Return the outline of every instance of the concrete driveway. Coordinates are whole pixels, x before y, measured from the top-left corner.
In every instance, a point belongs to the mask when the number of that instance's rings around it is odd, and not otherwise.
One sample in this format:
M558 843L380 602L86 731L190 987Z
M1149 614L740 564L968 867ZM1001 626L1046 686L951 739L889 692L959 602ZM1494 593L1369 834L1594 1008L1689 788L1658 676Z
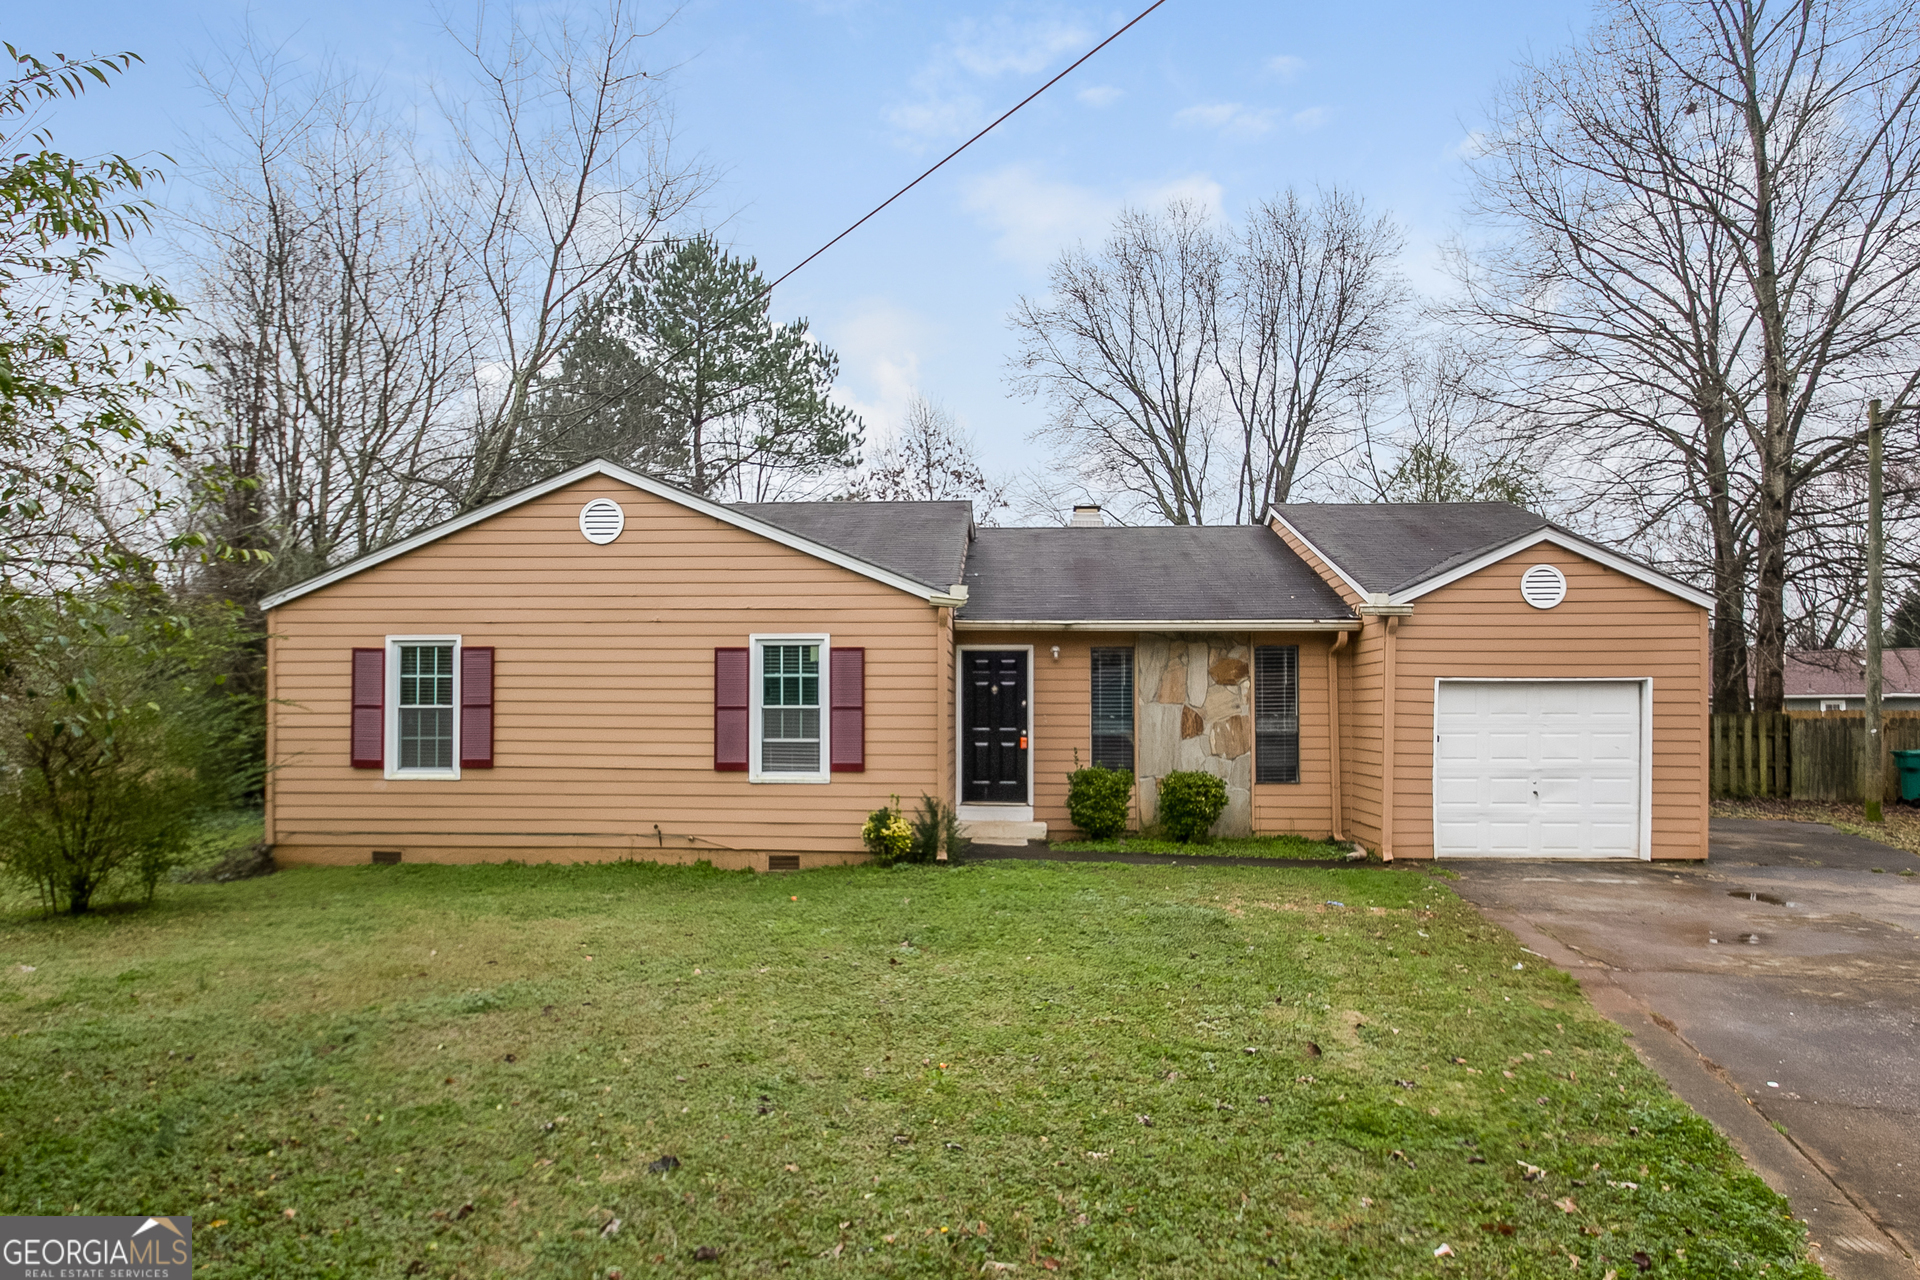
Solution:
M1474 861L1444 864L1462 876L1453 887L1525 944L1576 977L1600 1010L1633 1032L1636 1049L1688 1102L1722 1129L1762 1175L1811 1226L1823 1265L1836 1277L1916 1277L1920 1252L1920 858L1816 823L1714 820L1707 864Z

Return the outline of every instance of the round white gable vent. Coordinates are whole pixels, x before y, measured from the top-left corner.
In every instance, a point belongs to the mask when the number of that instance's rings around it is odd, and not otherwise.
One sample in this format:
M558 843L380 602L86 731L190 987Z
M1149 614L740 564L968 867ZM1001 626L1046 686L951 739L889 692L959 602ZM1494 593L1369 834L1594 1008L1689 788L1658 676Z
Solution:
M624 527L624 512L618 503L606 498L597 498L584 505L579 516L579 526L583 535L588 541L597 545L609 544L619 537Z
M1565 599L1567 591L1566 579L1560 570L1553 565L1539 564L1527 569L1521 580L1521 593L1526 602L1533 607L1544 610L1555 607Z

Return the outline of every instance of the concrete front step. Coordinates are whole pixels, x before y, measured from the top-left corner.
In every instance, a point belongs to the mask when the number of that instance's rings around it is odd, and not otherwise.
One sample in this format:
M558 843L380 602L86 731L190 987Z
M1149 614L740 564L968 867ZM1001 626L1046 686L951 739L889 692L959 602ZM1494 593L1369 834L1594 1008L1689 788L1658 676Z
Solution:
M963 832L976 844L995 846L1024 846L1029 840L1045 840L1047 836L1047 823L1033 821L963 821L961 825Z

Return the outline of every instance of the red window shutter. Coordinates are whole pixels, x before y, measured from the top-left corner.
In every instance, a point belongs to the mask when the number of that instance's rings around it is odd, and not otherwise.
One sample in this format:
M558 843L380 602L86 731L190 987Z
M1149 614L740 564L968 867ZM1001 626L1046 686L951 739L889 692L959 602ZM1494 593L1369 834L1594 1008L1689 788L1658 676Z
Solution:
M351 710L350 751L352 767L378 769L384 766L384 705L385 683L384 667L385 651L380 648L356 648L351 651Z
M750 672L749 650L745 648L716 648L714 652L714 770L719 771L746 771L749 767L750 712L749 708Z
M494 647L462 647L460 651L460 763L462 768L491 768L494 764Z
M864 772L864 648L832 648L830 656L831 735L830 750L831 772Z

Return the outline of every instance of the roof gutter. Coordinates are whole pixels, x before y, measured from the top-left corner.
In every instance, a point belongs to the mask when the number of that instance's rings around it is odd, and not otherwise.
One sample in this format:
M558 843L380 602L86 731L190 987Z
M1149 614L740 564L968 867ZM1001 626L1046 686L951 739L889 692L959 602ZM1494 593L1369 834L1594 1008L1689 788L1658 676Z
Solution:
M1346 632L1360 630L1360 619L1080 619L1070 620L1018 619L998 620L959 618L955 624L957 630L1052 630L1102 632L1180 631L1257 631Z

